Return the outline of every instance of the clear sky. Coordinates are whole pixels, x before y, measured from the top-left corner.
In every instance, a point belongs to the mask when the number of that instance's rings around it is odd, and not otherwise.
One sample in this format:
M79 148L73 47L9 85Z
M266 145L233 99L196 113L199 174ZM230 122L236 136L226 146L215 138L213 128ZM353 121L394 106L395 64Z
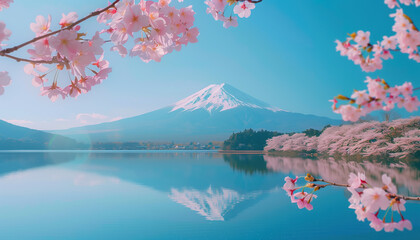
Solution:
M90 93L80 96L76 99L70 98L53 103L46 97L40 96L40 89L32 86L30 77L23 72L24 64L11 61L7 59L0 59L0 70L8 70L14 83L8 86L4 95L0 97L0 118L25 126L38 129L59 129L117 119L142 114L171 104L211 84L220 83L227 83L255 97L272 105L289 111L321 115L336 118L340 117L331 111L331 104L327 101L338 94L350 95L353 89L364 89L366 76L385 78L391 85L413 80L417 88L420 83L420 64L408 59L407 55L395 54L395 59L385 61L383 70L368 74L335 51L335 39L346 39L346 34L359 30L371 31L371 38L379 40L385 35L391 35L393 22L389 15L392 11L380 0L313 0L295 1L265 0L254 9L250 18L240 19L238 28L224 29L221 24L205 13L204 0L184 0L183 6L191 4L196 12L196 25L200 30L199 43L189 45L180 52L175 52L164 57L161 63L145 63L137 58L122 58L115 53L106 50L106 58L110 61L113 71L107 80L95 87ZM0 18L12 32L11 40L6 42L11 46L25 41L34 37L29 25L37 15L51 16L56 29L62 13L76 11L81 17L96 9L108 5L106 0L75 0L69 1L47 0L16 0L10 8L0 12ZM406 7L405 11L416 22L420 22L420 8ZM82 25L82 29L93 32L97 27L97 21L92 19ZM17 56L26 56L26 49L17 52ZM110 49L111 45L104 47Z

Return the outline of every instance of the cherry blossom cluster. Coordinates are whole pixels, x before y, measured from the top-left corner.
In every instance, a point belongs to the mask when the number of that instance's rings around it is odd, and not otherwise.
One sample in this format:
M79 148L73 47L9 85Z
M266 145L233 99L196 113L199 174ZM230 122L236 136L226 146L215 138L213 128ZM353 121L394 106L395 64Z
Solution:
M13 4L13 0L0 0L0 10L1 12L4 8L8 8L9 7L12 2Z
M32 44L33 48L29 49L30 59L34 61L26 65L24 69L26 73L33 76L32 84L37 87L41 87L41 95L46 95L54 102L60 95L63 99L68 96L75 97L81 94L90 91L92 87L100 83L107 78L111 70L107 61L103 59L103 51L102 46L105 42L100 36L100 32L96 32L92 38L86 38L86 34L80 32L80 25L75 27L61 31L55 35L43 38L37 41ZM37 37L42 36L51 32L50 28L51 24L51 17L46 18L42 16L38 16L35 23L31 23L30 27ZM77 21L78 17L74 11L66 15L64 13L59 23L62 29L70 26ZM41 64L34 64L43 61L47 63L55 63L51 69Z
M307 183L306 185L300 186L296 184L299 178L303 178L307 181L309 182L313 182L314 178L309 174L308 175L304 177L299 177L297 175L294 179L289 177L285 177L285 183L282 188L286 191L287 194L290 198L292 203L296 203L299 209L307 208L305 209L309 210L313 210L313 205L311 203L313 199L317 198L317 195L314 194L314 192L319 190L321 188L320 187L313 183ZM311 191L304 191L306 190L310 189L309 190Z
M349 208L354 209L359 221L363 221L366 219L370 222L370 226L377 231L383 230L387 232L392 232L396 229L402 231L405 229L412 230L412 226L411 222L403 217L402 212L406 210L405 205L406 201L397 195L397 189L388 175L382 175L382 180L383 184L382 188L378 187L373 187L369 185L364 174L362 173L355 174L351 172L348 182L349 187L347 187L348 191L352 194L349 200L350 204ZM397 222L393 215L400 216L400 221ZM394 214L395 211L398 214Z
M381 78L373 79L368 76L366 81L368 90L356 91L351 95L351 98L340 95L333 99L333 111L336 113L341 114L344 121L356 121L360 119L360 117L365 116L369 113L376 110L381 110L388 111L394 108L396 104L400 108L404 108L409 112L417 111L420 106L420 102L417 96L413 96L413 87L411 82L406 82L402 85L391 87ZM349 101L349 104L343 105L337 107L338 100L342 100Z
M8 72L4 71L0 71L0 94L1 96L4 92L4 87L10 85L11 82L11 78L9 77Z
M370 31L358 31L357 33L353 33L343 42L336 40L337 45L336 50L343 56L347 56L349 60L353 61L356 65L360 65L363 71L367 72L371 72L382 69L382 60L393 59L392 51L399 51L408 54L410 59L420 62L420 58L418 46L420 46L420 33L410 18L404 14L402 9L398 9L395 14L389 15L395 19L395 23L391 29L397 34L389 37L384 35L382 42L371 43L370 38ZM403 1L408 3L413 1Z
M411 117L413 118L399 119L389 122L370 121L353 124L345 124L341 126L332 126L324 129L320 136L307 136L303 133L298 133L291 135L287 134L279 135L267 140L264 151L269 152L275 151L281 153L292 154L297 153L297 155L316 153L320 155L333 156L342 156L346 157L359 156L367 158L373 157L377 159L403 158L408 159L415 156L417 152L420 152L420 146L419 142L420 136L420 117Z
M420 0L399 0L400 3L408 6L414 4L418 7L419 5L420 7ZM385 0L385 4L387 4L389 8L394 9L392 8L399 7L400 7L400 5L397 0Z
M245 0L246 1L230 0L208 0L204 2L208 7L206 11L209 15L210 13L216 21L222 21L225 28L234 27L238 27L238 18L231 13L229 16L226 12L232 12L227 10L229 6L233 6L233 12L235 14L241 18L248 18L251 14L251 10L255 8L255 4L253 2Z
M174 50L178 51L189 43L196 43L199 32L198 28L194 27L195 13L191 6L178 9L169 5L172 0L159 0L158 2L141 0L137 5L134 0L124 0L116 4L115 8L112 8L98 16L98 22L107 24L109 28L103 31L110 34L110 39L114 45L111 50L116 51L124 57L128 54L127 45L129 38L133 39L134 44L130 51L130 56L137 56L145 62L153 61L160 62L162 57Z
M366 176L362 173L355 174L351 172L347 184L339 184L326 181L321 179L316 179L309 173L304 177L300 177L296 176L295 178L286 177L283 188L291 199L291 203L296 203L299 209L305 208L308 210L313 210L312 200L317 197L314 192L329 186L335 186L346 187L352 195L349 199L350 204L349 208L354 209L359 221L363 221L366 219L370 222L370 226L377 231L383 230L387 232L392 232L396 229L402 231L405 229L412 230L412 226L411 222L403 217L402 212L406 210L405 206L406 200L403 198L410 199L414 198L401 196L397 194L397 188L392 182L391 178L385 174L382 177L383 188L373 187L366 181ZM304 178L307 183L301 187L296 184L300 178ZM399 216L399 221L397 222L393 212L397 212L396 216ZM305 189L312 189L306 193ZM316 182L322 182L327 184L320 184ZM418 200L418 198L413 199Z

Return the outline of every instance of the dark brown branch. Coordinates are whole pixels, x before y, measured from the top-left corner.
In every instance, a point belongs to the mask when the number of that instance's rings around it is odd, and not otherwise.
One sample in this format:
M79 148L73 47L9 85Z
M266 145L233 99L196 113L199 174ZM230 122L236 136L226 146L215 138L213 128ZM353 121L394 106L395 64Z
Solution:
M3 56L14 60L18 62L26 62L34 64L46 64L61 63L65 63L59 61L55 58L54 58L51 60L33 60L21 58L13 56L8 54L5 54L1 56Z
M14 47L3 49L5 50L0 51L0 56L5 56L5 55L13 52L25 46L38 41L40 40L56 34L62 31L71 29L77 25L85 21L90 18L98 15L114 7L121 0L115 0L114 2L107 7L97 11L95 11L83 18L64 28L55 31L35 38L29 41L23 43Z

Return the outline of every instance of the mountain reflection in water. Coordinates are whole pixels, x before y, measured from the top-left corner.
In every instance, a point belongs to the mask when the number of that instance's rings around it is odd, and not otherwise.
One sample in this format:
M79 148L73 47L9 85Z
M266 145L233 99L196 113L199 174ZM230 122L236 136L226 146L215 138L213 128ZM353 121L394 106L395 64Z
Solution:
M104 187L127 183L151 189L184 210L198 214L202 220L224 222L237 218L246 210L259 205L268 197L281 190L286 175L303 175L308 173L321 178L339 183L346 183L348 176L351 172L364 172L369 180L374 185L381 185L381 177L384 173L390 176L399 188L399 192L406 195L420 195L420 171L413 163L395 162L376 162L368 161L360 162L332 159L317 159L286 157L258 154L222 154L215 152L202 152L126 151L93 151L86 152L0 152L0 175L4 176L19 173L22 177L38 172L42 169L50 174L62 174L63 179L71 177L73 186L81 188L86 187Z

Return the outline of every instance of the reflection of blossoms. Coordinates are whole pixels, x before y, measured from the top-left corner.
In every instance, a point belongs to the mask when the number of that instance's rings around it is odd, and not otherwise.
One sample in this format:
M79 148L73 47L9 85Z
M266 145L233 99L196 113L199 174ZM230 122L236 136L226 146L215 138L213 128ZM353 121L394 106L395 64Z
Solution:
M358 174L351 173L348 180L349 185L335 183L321 179L317 179L308 173L304 179L308 182L302 186L296 186L296 181L300 178L296 177L295 179L286 176L283 188L291 199L291 203L297 203L299 209L305 208L308 210L313 210L312 199L318 197L313 193L329 186L333 186L346 187L352 195L349 199L350 204L349 208L354 209L358 220L364 222L366 218L370 222L370 226L377 231L383 230L387 232L392 232L396 229L402 231L405 229L412 230L412 226L411 222L403 217L402 212L406 210L405 206L406 200L420 200L420 197L408 197L397 194L395 185L392 182L390 177L385 174L382 177L383 187L372 187L365 179L365 175L359 172ZM397 222L394 216L395 211L400 217L400 221ZM305 189L313 189L309 192L305 192Z

